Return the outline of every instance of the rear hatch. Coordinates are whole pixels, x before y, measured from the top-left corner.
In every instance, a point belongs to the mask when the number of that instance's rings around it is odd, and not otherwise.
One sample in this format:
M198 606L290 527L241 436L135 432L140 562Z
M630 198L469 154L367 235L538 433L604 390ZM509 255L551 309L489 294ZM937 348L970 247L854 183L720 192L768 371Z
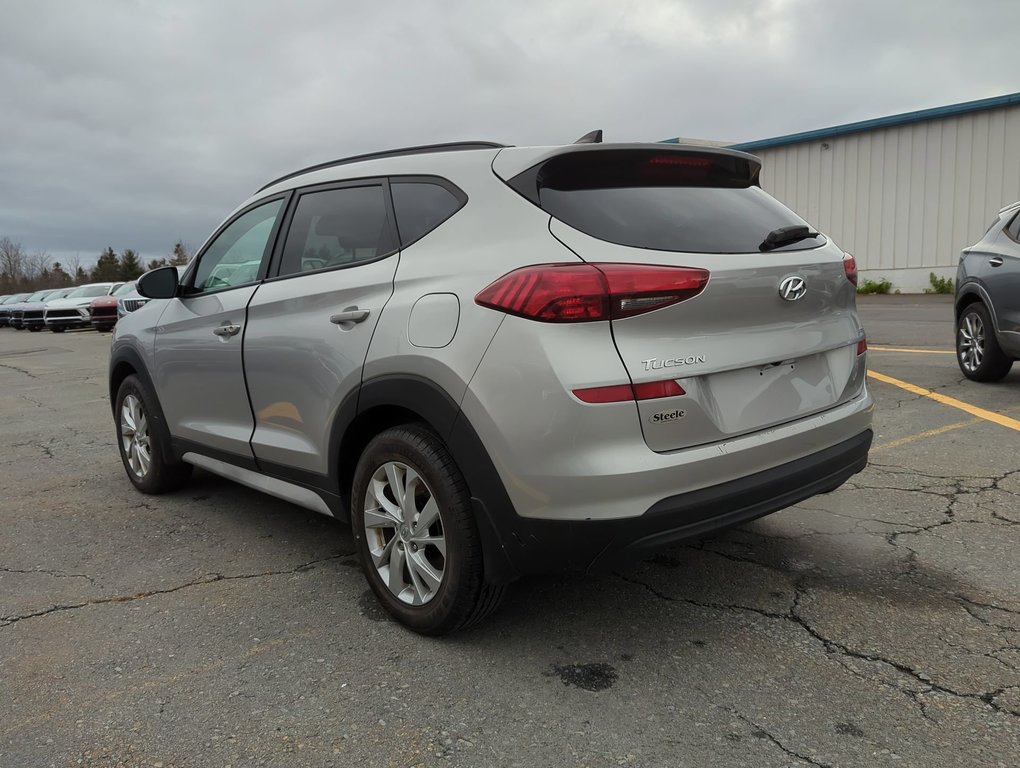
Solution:
M855 286L848 277L843 252L757 185L758 160L742 153L692 148L639 147L606 146L554 153L507 180L512 187L551 215L550 233L582 259L593 264L643 264L704 269L708 279L693 297L639 314L611 320L615 345L634 386L674 380L685 394L637 400L637 411L648 447L661 452L716 442L793 421L855 398L864 382L863 331L855 311Z

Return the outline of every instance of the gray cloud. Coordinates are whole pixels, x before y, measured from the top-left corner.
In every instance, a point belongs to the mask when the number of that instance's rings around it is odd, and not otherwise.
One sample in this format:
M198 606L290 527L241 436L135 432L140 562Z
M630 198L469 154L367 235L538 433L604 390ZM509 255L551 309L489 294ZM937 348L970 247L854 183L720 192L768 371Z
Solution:
M108 244L119 250L132 246L149 258L167 254L176 238L198 245L228 211L268 179L313 162L389 147L471 138L518 144L565 143L596 127L605 129L608 140L653 140L677 135L738 140L758 138L1016 91L1020 51L1014 41L1020 10L1016 2L909 2L782 0L650 0L440 1L174 2L111 0L75 2L6 3L0 47L0 234L57 255L76 252L90 258Z

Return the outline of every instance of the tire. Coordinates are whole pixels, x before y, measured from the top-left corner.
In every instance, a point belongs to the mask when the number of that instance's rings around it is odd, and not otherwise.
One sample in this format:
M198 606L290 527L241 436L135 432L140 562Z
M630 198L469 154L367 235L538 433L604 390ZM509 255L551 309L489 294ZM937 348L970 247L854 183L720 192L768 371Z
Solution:
M42 329L41 328L37 326L31 326L27 329L32 333L38 332Z
M63 333L66 329L62 327L57 326L53 326L49 329L54 333Z
M482 549L466 482L442 441L423 425L411 424L388 429L373 438L360 456L353 480L351 518L355 544L369 585L383 607L402 625L420 634L436 636L447 634L479 621L496 609L506 588L485 583ZM413 503L402 508L396 501L395 486L400 496L413 484ZM429 518L428 528L420 529L424 515ZM366 518L372 527L366 529Z
M192 467L165 455L164 446L170 445L170 436L156 398L136 375L129 375L121 384L117 394L114 414L117 430L117 442L124 467L129 479L138 490L147 494L160 494L175 490L184 485L191 475Z
M983 303L975 302L964 308L957 321L956 338L956 355L959 367L965 376L973 381L986 382L999 381L1009 373L1014 360L1004 353L998 343L988 309Z

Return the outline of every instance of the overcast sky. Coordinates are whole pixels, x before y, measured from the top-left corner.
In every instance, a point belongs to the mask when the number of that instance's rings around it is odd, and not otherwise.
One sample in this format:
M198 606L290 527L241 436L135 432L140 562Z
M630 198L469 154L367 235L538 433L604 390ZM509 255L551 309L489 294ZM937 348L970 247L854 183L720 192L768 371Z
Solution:
M0 235L63 260L77 252L88 263L105 247L134 248L148 258L166 255L179 238L196 248L229 211L269 179L308 164L372 150L464 139L483 139L518 145L567 143L594 128L604 128L607 140L655 140L676 136L748 140L1020 91L1020 2L912 0L526 0L404 0L278 2L205 0L0 0Z

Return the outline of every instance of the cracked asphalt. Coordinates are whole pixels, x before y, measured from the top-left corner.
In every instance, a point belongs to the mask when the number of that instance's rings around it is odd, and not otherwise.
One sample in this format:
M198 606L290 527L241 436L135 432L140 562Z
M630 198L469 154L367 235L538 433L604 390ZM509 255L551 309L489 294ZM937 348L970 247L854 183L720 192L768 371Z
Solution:
M0 766L647 766L1016 766L1020 749L1020 433L876 380L869 382L878 404L872 464L841 489L724 534L672 549L623 571L586 578L530 579L514 586L500 611L480 628L446 640L423 639L397 627L377 608L354 561L349 532L332 521L203 473L174 496L142 497L127 483L117 455L105 381L109 336L92 333L34 334L0 331ZM929 352L868 352L872 370L1020 419L1020 366L1000 385L978 385L963 380L951 354L952 314L949 297L874 297L860 301L871 346L921 349Z

